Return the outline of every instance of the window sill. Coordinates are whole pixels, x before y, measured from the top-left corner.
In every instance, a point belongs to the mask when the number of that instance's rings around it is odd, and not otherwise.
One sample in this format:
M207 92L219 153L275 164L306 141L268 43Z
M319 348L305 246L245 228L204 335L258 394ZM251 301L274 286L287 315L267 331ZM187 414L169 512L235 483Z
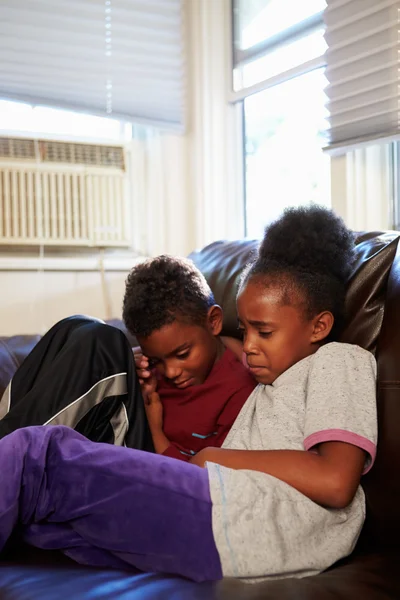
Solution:
M145 260L145 257L106 257L102 260L99 256L83 257L46 257L0 256L0 271L71 271L75 272L86 271L90 271L95 272L103 270L108 272L113 271L128 272L137 264Z

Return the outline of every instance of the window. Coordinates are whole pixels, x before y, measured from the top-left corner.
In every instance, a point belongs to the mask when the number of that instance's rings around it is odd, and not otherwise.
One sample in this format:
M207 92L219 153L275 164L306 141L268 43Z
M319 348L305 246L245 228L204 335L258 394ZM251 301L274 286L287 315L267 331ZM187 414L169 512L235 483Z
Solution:
M25 103L6 100L0 98L0 135L21 134L38 136L61 137L71 139L107 140L117 142L123 142L130 138L131 126L114 119L42 106L35 106Z
M234 100L243 102L246 201L245 205L246 235L250 237L261 237L266 224L277 217L285 207L304 205L311 203L330 205L330 160L322 151L325 141L324 135L327 128L325 102L324 53L326 49L322 16L325 0L233 0L234 30Z
M265 224L277 218L285 207L289 205L297 206L309 203L326 203L329 196L330 175L329 170L329 158L323 154L321 148L324 143L325 118L323 93L324 77L322 70L317 70L246 98L244 102L246 166L246 211L247 235L254 237L262 237Z

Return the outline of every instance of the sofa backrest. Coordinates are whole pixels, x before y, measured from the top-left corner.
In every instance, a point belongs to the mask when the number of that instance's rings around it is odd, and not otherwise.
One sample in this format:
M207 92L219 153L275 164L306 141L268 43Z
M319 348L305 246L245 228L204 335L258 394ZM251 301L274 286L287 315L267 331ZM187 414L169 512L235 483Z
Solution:
M357 344L375 353L378 365L377 399L379 428L378 452L375 466L362 480L367 500L367 520L361 543L384 547L398 546L400 535L400 478L398 474L400 467L400 256L398 232L370 232L357 235L356 260L349 282L346 303L347 318L341 341ZM236 242L216 242L189 256L206 277L215 295L216 302L224 308L224 335L238 336L235 301L237 286L241 271L257 251L258 242L245 240Z
M1 398L5 389L19 366L40 339L41 335L17 335L9 337L0 337L0 398Z

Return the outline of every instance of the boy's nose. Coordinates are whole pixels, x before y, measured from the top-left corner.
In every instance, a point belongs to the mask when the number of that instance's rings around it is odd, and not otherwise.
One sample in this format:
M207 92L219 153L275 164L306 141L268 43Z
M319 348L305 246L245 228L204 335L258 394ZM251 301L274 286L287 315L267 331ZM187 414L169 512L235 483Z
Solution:
M252 336L246 336L246 337L243 342L243 351L246 355L253 354L257 352L257 347L253 340Z
M181 374L183 370L179 367L171 365L166 365L165 370L165 376L167 379L174 380L178 378Z

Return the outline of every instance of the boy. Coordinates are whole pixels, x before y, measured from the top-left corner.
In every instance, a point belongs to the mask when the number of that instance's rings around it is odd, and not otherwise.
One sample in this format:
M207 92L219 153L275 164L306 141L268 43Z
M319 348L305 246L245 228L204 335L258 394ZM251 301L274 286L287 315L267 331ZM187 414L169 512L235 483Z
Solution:
M96 319L79 315L64 319L53 326L39 342L18 369L0 401L0 439L17 429L34 425L66 425L94 441L161 453L185 460L206 446L220 446L245 401L255 386L255 381L230 351L226 350L218 336L222 325L222 311L214 302L211 292L203 277L189 261L160 257L135 268L128 277L124 305L124 316L130 329L142 334L138 340L153 359L159 359L158 371L167 363L166 378L160 377L158 394L146 394L155 390L154 382L143 386L146 400L144 405L130 346L126 337L121 331ZM175 362L186 369L181 372L195 376L193 381L185 381L171 372ZM153 348L154 340L166 346L167 359L163 348ZM178 338L182 342L171 347Z
M138 339L143 355L136 353L135 360L145 402L146 411L156 453L184 460L188 460L203 448L221 446L239 412L256 385L255 380L230 348L235 341L220 337L223 318L222 310L215 302L212 292L203 276L190 260L163 255L137 265L128 276L123 306L123 318L127 328Z

